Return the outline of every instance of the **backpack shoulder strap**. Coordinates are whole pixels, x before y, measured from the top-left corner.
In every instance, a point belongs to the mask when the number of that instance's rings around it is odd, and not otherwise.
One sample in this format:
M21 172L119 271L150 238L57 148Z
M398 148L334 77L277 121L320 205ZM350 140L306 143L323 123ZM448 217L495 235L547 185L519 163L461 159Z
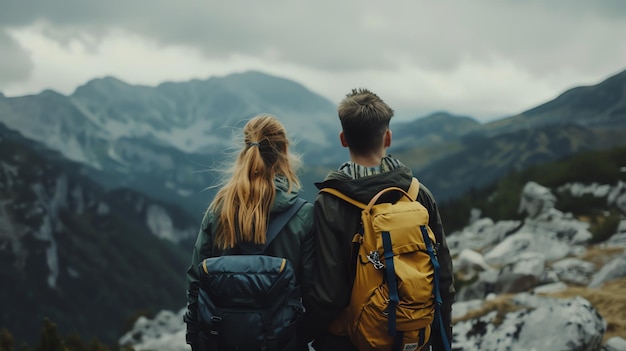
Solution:
M412 200L416 200L419 192L420 184L417 178L413 177L412 180L411 184L407 192L410 197Z
M365 204L351 198L337 190L333 188L321 188L320 192L328 193L343 200L356 206L362 209L367 209L369 204ZM420 184L417 178L413 177L409 188L407 192L411 200L415 201L417 198L419 192ZM402 190L401 188L396 190ZM393 189L392 187L388 189Z
M319 192L324 192L332 195L341 199L362 209L366 209L367 205L351 198L337 190L333 188L322 188Z
M307 201L299 197L298 197L293 205L288 209L282 212L272 219L269 224L266 233L266 242L264 248L268 246L283 228L298 211Z

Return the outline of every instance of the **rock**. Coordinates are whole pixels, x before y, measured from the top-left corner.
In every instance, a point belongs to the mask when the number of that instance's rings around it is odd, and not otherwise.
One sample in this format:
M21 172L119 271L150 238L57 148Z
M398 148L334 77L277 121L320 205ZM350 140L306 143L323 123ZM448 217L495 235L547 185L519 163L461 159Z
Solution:
M526 293L517 295L511 301L521 309L502 315L495 311L476 319L456 323L453 332L453 342L452 349L461 351L498 351L502 350L517 351L540 350L563 350L594 351L600 348L606 327L606 323L588 301L580 297L565 300L530 295Z
M490 250L483 256L488 264L504 264L513 260L517 259L522 252L534 252L543 254L548 261L560 259L566 256L570 251L569 245L560 241L555 238L548 235L537 235L537 233L527 232L521 232L512 235Z
M453 233L447 237L447 242L452 255L456 255L465 249L472 249L470 250L482 249L493 246L505 238L509 234L521 225L521 221L499 221L495 224L490 218L481 218L473 222L462 230Z
M533 289L533 293L538 294L546 294L560 292L566 290L568 287L565 283L561 282L557 282L555 283L554 283L543 285L536 287Z
M592 263L575 258L566 258L552 264L552 268L556 273L560 280L570 283L581 285L588 285L595 270L593 263Z
M190 347L186 344L185 339L186 330L182 317L186 311L186 307L177 313L165 310L158 313L154 318L150 320L144 317L140 317L135 323L133 329L121 337L119 341L119 345L132 345L135 350L157 350L180 351L189 351Z
M539 279L536 275L519 273L510 273L506 272L508 273L501 274L498 279L494 285L494 292L498 294L502 294L517 293L528 291L538 285Z
M556 199L551 190L533 182L528 182L523 189L522 198L520 201L519 211L527 213L528 216L519 232L548 233L554 234L560 240L572 244L586 243L592 238L592 234L588 230L589 224L577 220L570 214L565 214L553 207L555 206Z
M473 311L478 310L483 307L484 303L483 299L477 299L473 300L459 302L454 304L452 310L452 319L457 319L466 316L469 312Z
M626 277L626 251L622 255L617 257L610 261L601 268L598 272L594 274L588 286L592 288L596 288L600 286L604 283L608 281L624 277Z
M498 278L498 271L494 270L488 270L490 271L479 272L477 280L469 285L464 286L460 288L456 295L456 301L467 301L477 299L483 299L490 293L494 292L495 283Z
M577 197L581 197L585 195L589 195L600 198L603 197L607 197L612 190L612 187L609 185L601 185L595 182L590 185L579 183L572 183L566 184L558 188L557 191L562 192L569 192L573 196Z
M534 218L540 214L545 212L550 209L553 208L556 202L556 198L549 189L531 181L526 184L523 189L519 209L519 213L526 213L529 218Z
M626 341L624 338L620 337L613 337L608 340L607 341L603 347L602 351L626 351Z
M530 251L528 252L522 252L510 258L500 270L500 274L511 273L533 275L538 278L542 276L545 268L545 256L543 253Z
M614 187L607 197L607 201L609 205L613 205L620 209L622 213L626 213L626 183L622 181L619 181L617 186Z
M457 273L463 275L464 279L472 279L480 272L492 269L485 261L483 256L479 253L475 251L468 249L464 249L458 256L454 261L453 267Z
M613 235L606 241L601 246L608 247L626 247L626 219L622 219L618 225L617 232Z

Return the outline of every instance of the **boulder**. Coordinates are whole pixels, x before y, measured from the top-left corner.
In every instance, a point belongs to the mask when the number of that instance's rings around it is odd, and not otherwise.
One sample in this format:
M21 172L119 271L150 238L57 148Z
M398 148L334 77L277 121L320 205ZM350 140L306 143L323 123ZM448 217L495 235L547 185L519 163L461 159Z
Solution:
M570 299L558 299L536 296L526 293L515 295L511 302L520 308L513 312L493 311L479 318L457 322L454 327L452 349L460 351L498 351L502 350L517 351L540 350L562 350L595 351L601 347L603 335L606 329L606 323L589 302L581 297L577 297Z
M468 249L463 249L453 263L453 265L455 272L463 276L464 279L469 280L473 279L478 273L484 271L492 269L485 261L483 256L479 253L475 251Z
M529 251L527 252L522 252L508 259L504 265L500 269L500 275L507 273L533 275L539 278L542 276L545 269L545 263L546 261L544 253Z
M552 264L552 268L556 273L559 279L565 282L580 285L588 285L591 279L591 276L596 272L593 263L574 258L566 258Z
M493 265L498 264L504 264L518 258L521 253L526 252L531 252L542 253L548 261L564 258L570 251L570 246L558 240L553 236L547 235L541 235L531 232L520 232L510 236L490 250L484 255L486 262Z
M620 337L613 337L608 340L607 341L603 347L602 351L626 351L626 341L624 338Z
M588 286L592 288L596 288L601 286L605 282L621 278L626 277L626 250L622 255L617 257L610 261L601 268L598 272L594 274Z
M190 347L185 342L185 337L186 329L182 319L187 308L183 308L177 313L166 310L161 311L152 319L141 317L135 322L133 329L128 332L119 339L119 345L130 345L137 350L157 350L180 351L190 351Z
M617 185L612 189L607 198L608 205L612 205L620 209L622 213L626 213L626 183L620 180Z
M505 294L525 292L530 290L539 284L539 278L535 275L531 274L517 273L508 272L498 276L498 278L494 285L494 292L497 294Z
M489 218L481 218L474 221L462 230L450 234L447 238L447 242L452 255L459 254L462 250L467 249L475 250L487 248L496 244L502 240L508 235L521 225L521 221L499 221L495 223Z

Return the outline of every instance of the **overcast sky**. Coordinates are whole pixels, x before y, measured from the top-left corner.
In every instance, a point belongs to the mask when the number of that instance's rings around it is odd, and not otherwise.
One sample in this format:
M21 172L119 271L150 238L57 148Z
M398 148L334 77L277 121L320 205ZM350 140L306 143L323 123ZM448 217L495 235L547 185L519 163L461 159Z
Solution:
M164 81L183 81L195 78L203 79L249 70L257 70L294 80L336 103L353 87L367 87L376 92L397 111L398 119L413 118L441 110L474 117L484 121L520 112L549 100L570 87L595 84L626 69L626 1L622 0L465 0L431 1L307 0L228 0L0 0L0 92L11 97L52 89L68 95L90 79L110 75L132 84L156 85Z

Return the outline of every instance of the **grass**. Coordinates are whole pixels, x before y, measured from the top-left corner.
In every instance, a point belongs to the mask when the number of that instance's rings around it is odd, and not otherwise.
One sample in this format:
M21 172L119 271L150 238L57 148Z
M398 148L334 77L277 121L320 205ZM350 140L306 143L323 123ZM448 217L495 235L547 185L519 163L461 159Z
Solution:
M578 257L582 260L587 261L593 263L597 271L599 269L611 260L619 256L624 252L624 248L620 247L606 247L594 246L588 248L585 253Z

